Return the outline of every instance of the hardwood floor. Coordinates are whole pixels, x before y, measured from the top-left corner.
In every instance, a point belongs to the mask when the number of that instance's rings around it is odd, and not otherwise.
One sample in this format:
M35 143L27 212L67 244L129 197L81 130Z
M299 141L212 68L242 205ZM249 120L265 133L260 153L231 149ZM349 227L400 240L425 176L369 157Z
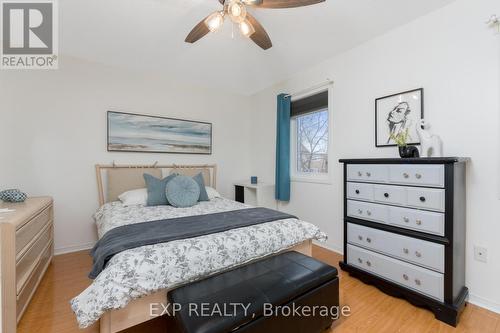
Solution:
M340 279L340 295L341 305L348 305L351 309L351 315L336 321L329 332L361 332L365 333L376 332L388 333L393 332L430 332L434 333L457 332L500 333L500 315L494 313L470 304L465 308L457 328L453 328L434 319L433 314L429 311L415 307L403 300L386 295L371 286L366 285L339 269ZM91 260L86 251L56 256L40 285L32 301L20 322L18 328L18 333L95 333L99 332L99 323L84 330L79 330L74 316L69 305L69 300L89 285L90 281L86 276L91 266ZM135 327L123 332L125 333L150 332L165 332L168 327L168 332L176 332L175 326L172 320L163 317ZM318 259L337 267L342 256L319 247L314 247L313 256Z

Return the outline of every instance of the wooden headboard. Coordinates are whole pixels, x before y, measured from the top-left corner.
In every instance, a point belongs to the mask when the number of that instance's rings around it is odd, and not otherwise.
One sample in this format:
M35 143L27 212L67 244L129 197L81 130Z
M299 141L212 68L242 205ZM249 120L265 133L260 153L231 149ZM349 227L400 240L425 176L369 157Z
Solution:
M189 176L193 176L201 172L203 176L206 186L216 188L216 183L217 165L159 165L155 163L154 165L95 165L98 189L99 201L100 206L104 205L105 203L118 200L118 195L126 191L145 187L145 183L143 177L144 172L150 174L158 178L162 178L172 173L177 173Z

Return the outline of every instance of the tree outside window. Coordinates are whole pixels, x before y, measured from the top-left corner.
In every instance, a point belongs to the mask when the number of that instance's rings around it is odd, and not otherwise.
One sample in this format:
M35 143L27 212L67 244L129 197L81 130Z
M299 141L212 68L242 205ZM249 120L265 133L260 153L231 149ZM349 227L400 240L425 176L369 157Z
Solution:
M319 111L299 116L296 118L297 130L297 172L302 173L318 173L323 174L328 173L328 154L329 120L328 109Z

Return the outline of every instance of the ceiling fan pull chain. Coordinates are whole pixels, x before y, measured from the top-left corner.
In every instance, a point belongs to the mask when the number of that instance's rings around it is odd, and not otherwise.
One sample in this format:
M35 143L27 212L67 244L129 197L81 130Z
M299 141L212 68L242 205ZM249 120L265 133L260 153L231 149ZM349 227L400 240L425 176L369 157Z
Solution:
M231 36L233 40L235 36L234 33L234 22L230 22L233 23L231 25L232 29L232 33Z

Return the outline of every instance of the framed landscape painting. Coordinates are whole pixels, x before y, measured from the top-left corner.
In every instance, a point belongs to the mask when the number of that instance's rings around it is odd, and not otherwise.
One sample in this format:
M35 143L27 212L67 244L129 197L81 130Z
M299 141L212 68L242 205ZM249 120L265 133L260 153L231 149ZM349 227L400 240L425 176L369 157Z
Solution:
M409 134L409 145L417 145L420 143L417 133L417 127L424 114L424 90L422 88L414 90L408 91L376 99L375 106L375 131L376 147L382 147L397 146L392 137L407 130Z
M107 116L107 149L111 152L137 152L160 153L199 154L212 154L212 124L210 123L136 114L108 111Z

